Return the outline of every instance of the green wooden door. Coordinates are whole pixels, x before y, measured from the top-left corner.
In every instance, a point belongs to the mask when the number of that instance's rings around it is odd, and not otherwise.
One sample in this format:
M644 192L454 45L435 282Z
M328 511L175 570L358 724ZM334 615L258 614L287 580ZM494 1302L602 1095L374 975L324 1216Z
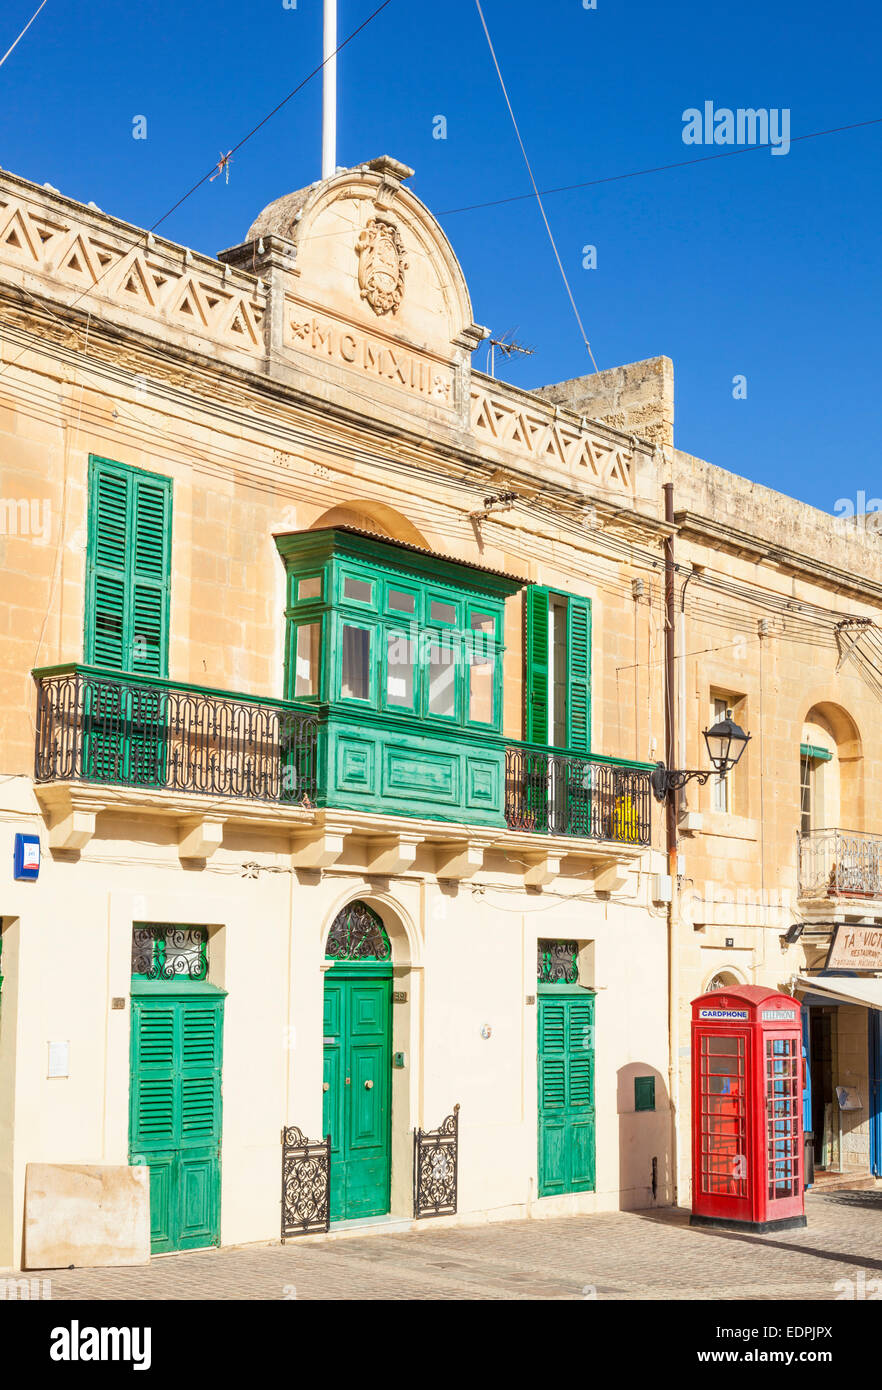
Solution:
M130 1163L150 1166L151 1249L155 1253L219 1244L223 995L210 986L189 986L181 998L163 986L132 997Z
M391 978L353 972L339 977L336 970L326 977L324 988L324 1092L323 1133L331 1133L331 1220L387 1214L390 1204L391 1146Z
M595 1190L595 1167L594 1049L593 1042L594 996L584 990L551 985L538 987L539 1196Z

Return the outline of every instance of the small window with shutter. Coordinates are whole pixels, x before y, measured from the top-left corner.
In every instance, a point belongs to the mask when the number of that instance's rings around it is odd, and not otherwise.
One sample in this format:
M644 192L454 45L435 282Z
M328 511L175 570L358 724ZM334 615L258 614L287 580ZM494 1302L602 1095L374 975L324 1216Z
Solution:
M166 677L168 673L168 625L171 555L171 479L94 456L90 457L90 491L84 660L89 664L145 676Z

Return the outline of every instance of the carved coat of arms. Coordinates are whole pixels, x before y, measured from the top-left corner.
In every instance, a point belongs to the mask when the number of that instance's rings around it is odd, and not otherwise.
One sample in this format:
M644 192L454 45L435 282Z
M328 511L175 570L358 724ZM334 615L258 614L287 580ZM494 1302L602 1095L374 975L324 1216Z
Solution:
M356 246L359 257L359 284L361 295L378 315L398 311L404 292L404 272L407 267L404 257L404 249L398 229L393 223L374 217L360 233Z

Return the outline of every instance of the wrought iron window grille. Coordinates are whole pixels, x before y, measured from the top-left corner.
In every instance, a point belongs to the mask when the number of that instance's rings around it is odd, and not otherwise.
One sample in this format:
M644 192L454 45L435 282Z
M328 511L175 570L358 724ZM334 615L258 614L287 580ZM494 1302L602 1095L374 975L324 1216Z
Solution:
M579 977L578 954L578 944L574 941L539 940L537 952L537 981L541 984L577 984Z
M380 917L364 902L358 900L349 904L337 916L330 930L326 947L326 958L337 961L391 961L391 947L387 933Z
M206 980L208 971L208 958L207 951L208 933L206 928L156 924L136 926L133 931L131 970L133 977L154 981L169 981L185 979L197 981Z

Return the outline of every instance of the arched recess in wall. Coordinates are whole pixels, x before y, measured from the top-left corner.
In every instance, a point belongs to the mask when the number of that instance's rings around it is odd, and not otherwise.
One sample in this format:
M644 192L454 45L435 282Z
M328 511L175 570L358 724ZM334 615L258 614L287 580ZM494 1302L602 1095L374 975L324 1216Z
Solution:
M387 538L431 550L435 548L405 516L389 506L370 499L351 499L330 509L314 521L308 529L319 529L336 526L348 526L372 532Z
M717 990L723 990L743 985L745 981L740 973L731 969L716 971L708 981L705 987L705 993Z
M835 703L823 701L813 705L804 718L801 735L800 765L802 829L825 829L838 827L853 830L862 830L864 813L863 756L862 740L855 721L847 711Z

